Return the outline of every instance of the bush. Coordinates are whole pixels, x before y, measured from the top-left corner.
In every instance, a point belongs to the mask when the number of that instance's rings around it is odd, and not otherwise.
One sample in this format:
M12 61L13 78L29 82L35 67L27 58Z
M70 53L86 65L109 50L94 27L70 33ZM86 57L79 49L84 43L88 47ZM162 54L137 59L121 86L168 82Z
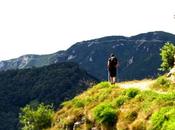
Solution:
M107 103L103 103L98 105L93 109L93 115L95 119L98 123L106 124L107 125L111 125L115 123L117 118L116 117L117 111L112 107L113 106Z
M158 101L163 100L166 102L170 101L174 101L175 99L175 93L173 91L172 93L168 93L159 95L157 99Z
M165 44L161 49L160 55L161 55L162 62L160 70L163 71L169 70L173 67L174 63L175 48L175 46L171 43L167 43L169 42L165 43Z
M159 94L154 91L150 90L145 90L147 91L142 91L141 93L136 96L136 99L139 101L144 102L142 101L147 101L151 102L156 99L159 95Z
M168 90L172 85L171 81L169 79L168 80L166 76L162 76L158 77L156 81L152 86L152 87L157 89Z
M175 108L173 107L163 107L165 108L161 108L159 111L154 113L151 118L151 126L150 130L174 130L175 126Z
M138 94L140 93L140 90L136 88L128 88L130 89L126 89L123 93L123 95L125 95L129 98L133 98Z
M73 105L78 108L83 107L85 106L86 102L86 101L81 99L75 98L73 100Z
M169 87L171 83L170 80L168 80L166 76L161 76L157 79L157 83L163 86Z
M138 115L137 111L131 111L127 113L126 118L128 120L132 122L136 119Z
M122 106L127 99L127 97L125 96L121 96L117 97L117 98L113 100L113 104L115 107L119 107Z
M28 105L21 109L21 112L19 116L20 123L22 127L22 130L41 130L47 128L51 126L52 117L54 113L53 107L50 105L44 105L43 103L38 106L39 107L33 108L29 105Z
M150 90L145 90L147 91L143 91L136 96L135 98L136 100L135 99L136 103L140 104L137 106L140 107L140 110L147 113L147 112L151 113L152 108L156 105L156 102L155 102L157 99L159 95L157 92Z
M98 84L100 88L109 88L110 87L110 83L108 82L102 82Z

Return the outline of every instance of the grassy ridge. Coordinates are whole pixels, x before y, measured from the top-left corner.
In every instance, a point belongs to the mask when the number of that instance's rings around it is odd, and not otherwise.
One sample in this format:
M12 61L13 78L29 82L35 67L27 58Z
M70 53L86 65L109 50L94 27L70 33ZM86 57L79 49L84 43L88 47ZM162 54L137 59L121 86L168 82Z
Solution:
M54 116L54 121L50 130L61 130L70 129L76 126L76 130L90 130L93 128L100 130L160 130L170 130L175 128L175 123L172 122L175 121L175 107L174 109L175 103L175 92L169 91L163 93L154 89L156 85L161 85L160 79L150 86L153 89L149 90L141 90L137 88L130 88L126 89L119 86L110 85L108 82L102 82L94 86L80 95L69 101L62 103L62 108ZM171 90L173 86L171 83Z

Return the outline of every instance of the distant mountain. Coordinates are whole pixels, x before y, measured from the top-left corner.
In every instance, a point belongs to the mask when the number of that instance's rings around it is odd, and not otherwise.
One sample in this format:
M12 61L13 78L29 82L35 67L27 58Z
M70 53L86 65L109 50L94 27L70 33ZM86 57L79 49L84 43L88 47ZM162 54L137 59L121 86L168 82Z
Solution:
M107 74L106 63L109 56L111 52L115 53L117 55L120 62L120 66L118 72L120 80L127 80L140 79L150 77L155 77L158 73L157 67L158 69L161 63L159 53L160 53L160 49L164 44L166 42L171 42L175 43L175 35L168 33L159 31L144 33L134 36L129 37L119 36L110 36L91 40L79 42L75 44L68 49L64 51L60 51L56 53L48 55L27 55L19 57L19 58L6 61L0 61L0 70L16 69L36 67L40 67L46 65L59 62L65 62L69 61L79 63L80 67L86 70L90 74L101 80L107 80Z
M85 71L79 68L78 64L72 63L59 63L39 68L24 69L18 70L12 70L4 71L0 72L0 130L18 130L18 115L20 108L25 106L27 104L35 104L43 102L47 104L47 103L51 104L52 103L54 104L55 108L58 107L61 102L72 98L88 88L93 83L97 82L96 78L91 76Z

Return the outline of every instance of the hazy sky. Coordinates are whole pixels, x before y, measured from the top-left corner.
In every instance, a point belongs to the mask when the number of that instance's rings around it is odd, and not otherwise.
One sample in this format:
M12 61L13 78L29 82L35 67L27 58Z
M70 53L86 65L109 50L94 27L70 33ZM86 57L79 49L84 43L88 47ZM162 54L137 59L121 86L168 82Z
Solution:
M53 53L57 51L66 49L75 43L80 41L97 38L105 36L116 35L120 35L129 36L150 31L164 31L169 32L175 34L175 21L174 17L175 13L175 0L0 0L0 60L4 60L13 58L18 57L25 54L46 54Z

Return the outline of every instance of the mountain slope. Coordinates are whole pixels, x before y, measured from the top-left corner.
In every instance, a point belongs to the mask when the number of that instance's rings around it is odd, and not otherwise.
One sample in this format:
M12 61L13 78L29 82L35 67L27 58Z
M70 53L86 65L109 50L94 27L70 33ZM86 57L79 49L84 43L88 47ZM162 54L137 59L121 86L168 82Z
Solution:
M57 107L62 101L70 99L84 90L85 90L93 83L97 81L94 77L90 76L86 71L80 69L78 65L74 63L61 63L57 64L54 64L47 66L39 68L26 69L16 70L12 70L4 71L0 72L0 126L0 130L18 130L18 117L19 109L27 104L36 104L41 102L48 103L53 103Z
M154 32L150 32L141 34L134 36L129 37L119 36L112 36L106 37L85 41L79 42L75 44L68 49L64 51L60 51L56 53L48 55L26 55L16 59L5 61L0 61L0 70L17 69L33 67L39 67L50 64L58 62L69 61L75 62L79 64L81 68L85 69L89 74L93 75L97 78L101 80L107 79L107 74L106 63L109 56L111 52L117 55L120 62L120 66L118 72L118 76L120 81L126 80L141 79L151 77L155 77L159 73L157 69L161 64L159 53L160 53L160 49L164 44L166 42L171 42L175 43L175 35L165 32L158 31ZM147 70L143 69L147 67Z
M83 93L81 95L77 96L71 100L63 103L61 109L55 113L54 119L52 123L53 127L48 130L56 130L60 129L63 130L76 128L77 130L81 129L82 130L133 130L173 130L175 126L173 122L175 119L174 115L173 115L175 111L174 106L175 93L174 91L162 93L162 92L154 90L153 88L149 88L150 87L158 83L158 80L153 81L149 80L145 80L141 81L137 81L136 83L132 80L132 84L143 85L143 84L150 90L141 90L138 88L130 88L128 86L131 82L125 83L121 83L117 86L111 85L107 82L102 82L94 86ZM122 85L128 88L122 88L121 85ZM148 82L150 83L146 86L145 83ZM165 83L162 87L166 88Z

